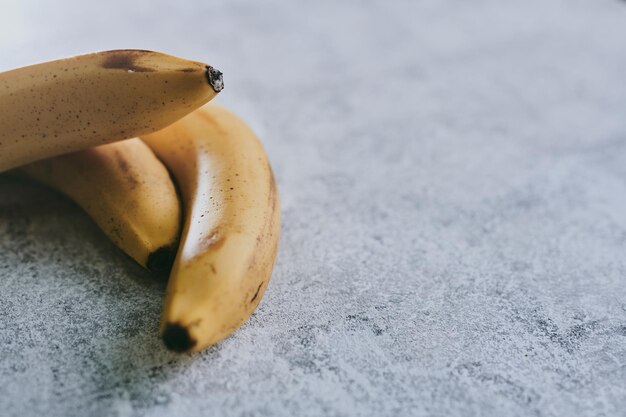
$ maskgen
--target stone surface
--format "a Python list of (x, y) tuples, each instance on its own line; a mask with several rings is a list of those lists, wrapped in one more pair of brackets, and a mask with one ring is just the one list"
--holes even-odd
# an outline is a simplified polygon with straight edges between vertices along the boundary
[(104, 2), (9, 0), (0, 17), (0, 65), (2, 69), (95, 50), (132, 47), (159, 50), (212, 63), (224, 72), (226, 87), (219, 100), (247, 118), (263, 139), (275, 168), (283, 203), (283, 238), (274, 276), (260, 308), (246, 325), (224, 342), (200, 354), (180, 356), (165, 351), (156, 335), (164, 288), (114, 248), (70, 201), (34, 185), (0, 176), (0, 415), (5, 416), (431, 416), (607, 416), (626, 414), (626, 2), (614, 0), (463, 1), (459, 0), (282, 2), (224, 1), (219, 2), (111, 1)]

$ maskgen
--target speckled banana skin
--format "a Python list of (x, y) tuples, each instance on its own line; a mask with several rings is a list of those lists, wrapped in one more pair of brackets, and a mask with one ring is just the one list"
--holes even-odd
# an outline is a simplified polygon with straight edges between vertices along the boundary
[(167, 347), (175, 351), (198, 351), (225, 338), (245, 322), (255, 309), (262, 297), (270, 279), (278, 247), (280, 223), (279, 199), (274, 178), (265, 151), (253, 132), (242, 120), (228, 110), (209, 104), (162, 130), (142, 138), (168, 167), (177, 181), (185, 210), (185, 221), (179, 249), (169, 280), (161, 326), (162, 335)]
[(0, 73), (0, 172), (42, 159), (156, 131), (172, 123), (212, 99), (223, 87), (221, 73), (203, 63), (182, 59), (157, 52), (137, 50), (118, 50), (96, 53), (34, 65)]
[(135, 138), (93, 148), (36, 162), (17, 169), (16, 174), (33, 179), (65, 194), (81, 206), (115, 244), (140, 264), (161, 276), (168, 277), (177, 249), (181, 226), (181, 209), (176, 190), (167, 170), (145, 143)]

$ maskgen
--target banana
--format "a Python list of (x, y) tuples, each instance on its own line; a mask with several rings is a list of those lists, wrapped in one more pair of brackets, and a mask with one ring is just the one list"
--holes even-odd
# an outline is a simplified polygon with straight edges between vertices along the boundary
[(159, 275), (167, 277), (175, 257), (181, 226), (181, 209), (176, 190), (167, 170), (150, 149), (140, 140), (136, 138), (96, 147), (36, 162), (19, 168), (11, 173), (33, 179), (65, 194), (81, 206), (116, 245), (139, 263)]
[(161, 335), (168, 348), (177, 352), (198, 351), (225, 338), (241, 325), (252, 313), (260, 301), (269, 282), (278, 246), (280, 223), (279, 199), (273, 174), (263, 147), (249, 127), (233, 113), (215, 105), (207, 105), (159, 132), (141, 137), (170, 170), (178, 184), (185, 209), (185, 221), (178, 253), (169, 279), (161, 325)]
[(38, 160), (156, 131), (172, 123), (212, 99), (223, 87), (222, 74), (212, 67), (199, 62), (191, 61), (156, 52), (139, 50), (114, 50), (43, 63), (0, 73), (0, 172)]

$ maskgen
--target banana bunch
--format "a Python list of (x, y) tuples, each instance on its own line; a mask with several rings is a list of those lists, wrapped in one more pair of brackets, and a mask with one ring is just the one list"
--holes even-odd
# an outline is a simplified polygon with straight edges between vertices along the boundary
[(273, 174), (264, 149), (250, 128), (232, 112), (208, 102), (223, 89), (222, 73), (211, 66), (151, 51), (135, 50), (117, 50), (90, 54), (21, 68), (0, 74), (0, 171), (32, 179), (63, 193), (75, 201), (122, 251), (158, 276), (169, 277), (161, 325), (161, 335), (168, 349), (179, 352), (198, 351), (225, 338), (245, 322), (259, 304), (270, 279), (278, 247), (280, 224), (279, 198)]

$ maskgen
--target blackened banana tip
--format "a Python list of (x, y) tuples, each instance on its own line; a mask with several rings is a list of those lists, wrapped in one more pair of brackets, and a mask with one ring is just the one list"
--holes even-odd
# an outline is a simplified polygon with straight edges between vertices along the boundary
[(167, 280), (174, 262), (176, 254), (176, 249), (169, 246), (163, 246), (150, 254), (146, 265), (148, 269), (160, 279)]
[(196, 344), (196, 340), (191, 337), (187, 328), (176, 323), (168, 323), (163, 333), (162, 338), (167, 348), (172, 351), (181, 353), (191, 350)]
[(206, 76), (209, 83), (215, 92), (218, 93), (224, 88), (223, 75), (220, 71), (210, 66), (206, 66)]

